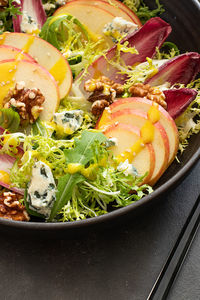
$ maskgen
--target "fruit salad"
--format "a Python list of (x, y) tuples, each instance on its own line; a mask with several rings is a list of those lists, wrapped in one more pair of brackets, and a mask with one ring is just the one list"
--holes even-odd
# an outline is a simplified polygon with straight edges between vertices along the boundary
[(181, 161), (181, 154), (189, 142), (189, 137), (200, 131), (200, 81), (197, 76), (200, 71), (200, 54), (196, 52), (180, 53), (177, 46), (169, 41), (168, 37), (172, 30), (171, 26), (154, 13), (163, 13), (163, 8), (157, 0), (158, 8), (154, 11), (149, 10), (147, 6), (139, 1), (98, 0), (94, 1), (76, 0), (56, 1), (15, 0), (17, 1), (0, 1), (0, 177), (0, 217), (20, 221), (64, 222), (81, 220), (99, 216), (133, 203), (153, 192), (154, 187), (162, 175), (178, 156)]

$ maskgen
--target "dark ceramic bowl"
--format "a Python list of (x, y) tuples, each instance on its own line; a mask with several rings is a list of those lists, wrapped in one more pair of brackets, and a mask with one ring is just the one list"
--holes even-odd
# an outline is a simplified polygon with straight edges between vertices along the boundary
[[(14, 232), (17, 231), (29, 233), (33, 233), (49, 235), (53, 235), (64, 230), (69, 232), (89, 230), (89, 229), (99, 227), (101, 228), (117, 221), (123, 221), (123, 217), (127, 218), (142, 211), (161, 197), (165, 193), (176, 186), (187, 174), (200, 157), (200, 134), (192, 136), (189, 145), (181, 157), (181, 162), (179, 165), (175, 160), (156, 185), (155, 190), (151, 195), (145, 197), (141, 200), (124, 208), (121, 208), (102, 216), (81, 221), (62, 223), (49, 223), (31, 222), (27, 223), (11, 221), (4, 219), (0, 219), (0, 223), (1, 229)], [(199, 25), (200, 13), (200, 3), (196, 0), (162, 0), (166, 11), (162, 16), (163, 19), (170, 23), (173, 29), (171, 34), (169, 40), (176, 43), (182, 52), (189, 51), (195, 51), (200, 52), (200, 29)], [(154, 0), (150, 1), (145, 1), (149, 6), (153, 5)]]

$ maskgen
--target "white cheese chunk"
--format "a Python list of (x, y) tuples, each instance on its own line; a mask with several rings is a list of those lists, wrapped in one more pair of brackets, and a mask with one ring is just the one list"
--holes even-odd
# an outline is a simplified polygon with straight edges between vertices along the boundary
[(83, 120), (83, 111), (81, 110), (73, 110), (69, 111), (64, 111), (60, 113), (54, 113), (53, 119), (57, 126), (56, 130), (60, 132), (58, 133), (70, 134), (74, 133), (76, 131), (81, 127)]
[(120, 37), (131, 33), (138, 29), (138, 25), (132, 22), (127, 21), (121, 17), (116, 17), (111, 21), (113, 22), (108, 23), (104, 26), (103, 33), (108, 36), (111, 36), (115, 42), (119, 37)]
[(43, 4), (44, 11), (45, 10), (47, 11), (51, 10), (51, 9), (56, 7), (55, 4), (50, 3), (47, 3)]
[(34, 17), (29, 16), (27, 12), (25, 11), (23, 11), (22, 17), (22, 21), (20, 25), (21, 29), (22, 32), (24, 33), (28, 33), (30, 34), (38, 31), (38, 26), (37, 22), (32, 18)]
[(35, 163), (35, 164), (32, 171), (32, 177), (29, 186), (28, 191), (28, 195), (27, 200), (29, 204), (30, 209), (31, 209), (49, 218), (53, 204), (56, 198), (56, 186), (50, 167), (41, 161), (39, 161)]
[(117, 170), (124, 173), (126, 177), (127, 176), (129, 175), (136, 176), (138, 175), (136, 168), (133, 165), (129, 163), (128, 159), (126, 159), (126, 160), (118, 165)]

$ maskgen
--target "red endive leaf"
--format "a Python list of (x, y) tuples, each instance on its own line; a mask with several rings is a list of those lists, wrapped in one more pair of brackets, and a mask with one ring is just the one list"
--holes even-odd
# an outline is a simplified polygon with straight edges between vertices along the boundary
[[(21, 0), (20, 2), (21, 4), (17, 3), (20, 1), (14, 2), (14, 6), (21, 7), (20, 9), (21, 13), (26, 12), (28, 16), (32, 17), (36, 22), (38, 24), (38, 28), (41, 29), (47, 18), (46, 15), (45, 11), (42, 4), (42, 0)], [(23, 31), (21, 29), (22, 16), (20, 15), (16, 16), (18, 17), (13, 17), (13, 22), (14, 30), (15, 32), (19, 32)]]
[[(127, 66), (131, 66), (136, 63), (140, 63), (145, 61), (147, 57), (152, 57), (155, 55), (157, 46), (159, 49), (165, 40), (171, 32), (171, 26), (160, 18), (156, 17), (149, 20), (145, 25), (135, 32), (126, 37), (122, 42), (128, 41), (130, 47), (136, 46), (135, 47), (140, 54), (134, 54), (121, 52), (121, 57)], [(92, 64), (88, 69), (88, 75), (84, 79), (81, 84), (82, 90), (84, 82), (90, 78), (97, 78), (102, 75), (106, 76), (111, 79), (119, 83), (124, 83), (126, 76), (122, 74), (119, 74), (119, 70), (111, 65), (106, 61), (112, 59), (116, 54), (116, 45), (107, 52), (106, 56), (107, 60), (103, 55), (96, 60)]]
[(171, 89), (163, 91), (165, 95), (166, 99), (165, 100), (167, 103), (167, 110), (173, 119), (175, 119), (185, 111), (185, 110), (191, 102), (195, 99), (197, 95), (197, 91), (193, 90), (194, 89), (181, 88), (179, 89)]
[(187, 84), (191, 82), (196, 76), (200, 71), (200, 54), (195, 52), (191, 52), (189, 53), (182, 54), (170, 60), (165, 63), (158, 69), (158, 73), (149, 79), (145, 80), (145, 84), (149, 83), (152, 87), (153, 86), (161, 85), (167, 82), (170, 83), (171, 86), (177, 83)]

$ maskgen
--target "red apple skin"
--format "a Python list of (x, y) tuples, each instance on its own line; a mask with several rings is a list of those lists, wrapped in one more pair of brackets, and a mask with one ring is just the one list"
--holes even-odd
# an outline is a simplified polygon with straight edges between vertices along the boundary
[[(0, 59), (1, 61), (5, 60), (14, 59), (16, 55), (21, 53), (22, 50), (15, 47), (10, 46), (6, 45), (0, 45)], [(25, 53), (23, 53), (24, 57), (24, 60), (27, 60), (33, 62), (37, 63), (36, 62), (29, 54)], [(7, 55), (9, 53), (10, 55), (13, 54), (13, 57), (9, 57), (2, 59), (1, 57), (1, 53), (4, 52), (5, 50)]]
[[(118, 123), (117, 125), (115, 124), (111, 124), (104, 132), (104, 133), (108, 138), (112, 137), (116, 137), (116, 132), (122, 132), (121, 137), (122, 142), (119, 139), (119, 135), (118, 138), (119, 144), (122, 149), (121, 150), (117, 149), (117, 155), (123, 153), (127, 148), (132, 146), (132, 143), (130, 143), (130, 146), (126, 146), (123, 142), (123, 132), (126, 133), (124, 132), (130, 133), (131, 136), (136, 137), (132, 140), (138, 140), (140, 137), (140, 130), (137, 126), (133, 126), (128, 124)], [(147, 170), (148, 174), (144, 179), (142, 183), (140, 184), (148, 183), (151, 178), (154, 171), (155, 165), (155, 152), (151, 142), (145, 145), (149, 155), (149, 169)], [(140, 157), (142, 153), (140, 152), (135, 158), (132, 163), (135, 166), (139, 173), (140, 173), (139, 167), (140, 168), (142, 164), (143, 166), (143, 156), (142, 159)], [(125, 142), (129, 143), (131, 139), (129, 139)], [(118, 147), (117, 145), (115, 148)], [(145, 169), (144, 174), (146, 171)]]
[[(117, 0), (112, 0), (112, 3), (116, 5), (120, 8), (127, 12), (128, 14), (132, 19), (134, 23), (138, 24), (139, 27), (142, 27), (142, 24), (140, 20), (134, 12), (123, 3)], [(102, 0), (105, 2), (109, 3), (109, 0)]]
[[(160, 122), (165, 129), (166, 132), (168, 136), (169, 141), (170, 141), (169, 145), (170, 149), (169, 160), (169, 164), (167, 165), (170, 165), (174, 159), (177, 153), (179, 145), (179, 140), (177, 127), (173, 119), (169, 114), (162, 106), (158, 105), (159, 112), (161, 113), (161, 117), (159, 122)], [(106, 118), (110, 119), (113, 113), (119, 110), (122, 110), (127, 108), (141, 110), (147, 112), (152, 105), (154, 105), (152, 101), (145, 98), (136, 97), (133, 97), (129, 98), (121, 98), (116, 101), (110, 105), (111, 115), (106, 112), (105, 112), (101, 122), (101, 119), (98, 120), (98, 123), (103, 122), (104, 124)]]
[(111, 5), (109, 1), (105, 0), (100, 0), (96, 1), (90, 0), (84, 1), (86, 0), (70, 0), (66, 3), (77, 2), (85, 2), (88, 6), (88, 4), (99, 7), (106, 10), (106, 11), (110, 12), (116, 17), (122, 17), (128, 21), (132, 22), (138, 25), (139, 29), (142, 25), (139, 19), (134, 13), (133, 11), (132, 11), (126, 6), (120, 2), (115, 0), (115, 1), (112, 0), (112, 3), (115, 5)]
[[(30, 55), (39, 64), (43, 67), (49, 71), (55, 64), (59, 59), (62, 59), (64, 66), (65, 64), (66, 71), (66, 75), (64, 81), (66, 81), (66, 83), (61, 87), (63, 88), (59, 87), (60, 93), (60, 97), (63, 98), (68, 94), (71, 89), (72, 84), (73, 80), (71, 69), (67, 61), (63, 56), (60, 51), (46, 41), (38, 37), (34, 37), (34, 42), (36, 42), (40, 45), (41, 45), (41, 49), (45, 49), (45, 55), (47, 55), (45, 58), (43, 54), (40, 50), (38, 53), (37, 49), (39, 48), (38, 44), (36, 50), (33, 51), (34, 45), (34, 43), (31, 45), (27, 53), (26, 51), (26, 54)], [(0, 40), (0, 44), (20, 48), (20, 50), (24, 47), (27, 41), (30, 37), (30, 35), (29, 34), (14, 32), (6, 32), (2, 34), (3, 38)], [(57, 56), (57, 60), (49, 66), (49, 61), (52, 61)], [(51, 58), (48, 57), (48, 51), (54, 53)], [(60, 86), (62, 85), (61, 83)]]

